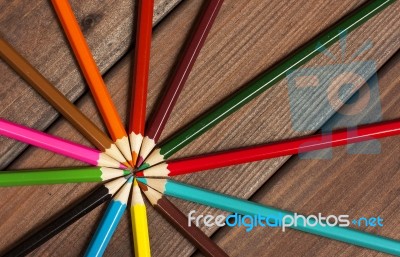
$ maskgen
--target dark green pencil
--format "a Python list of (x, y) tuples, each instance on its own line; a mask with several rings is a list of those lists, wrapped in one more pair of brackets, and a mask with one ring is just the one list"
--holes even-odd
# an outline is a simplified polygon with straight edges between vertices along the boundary
[(243, 88), (220, 104), (219, 104), (205, 114), (201, 116), (185, 129), (153, 150), (140, 169), (148, 167), (161, 162), (168, 158), (195, 139), (220, 122), (259, 95), (283, 79), (287, 74), (303, 65), (320, 53), (321, 50), (327, 48), (337, 41), (344, 35), (356, 29), (391, 4), (396, 0), (376, 0), (369, 2), (355, 11), (355, 12), (343, 19), (324, 33), (317, 37), (304, 47), (276, 66), (265, 73), (257, 80)]
[(89, 182), (100, 182), (131, 174), (130, 171), (103, 167), (78, 167), (80, 168), (56, 169), (25, 170), (21, 171), (0, 171), (0, 187), (21, 186), (51, 184), (76, 183)]

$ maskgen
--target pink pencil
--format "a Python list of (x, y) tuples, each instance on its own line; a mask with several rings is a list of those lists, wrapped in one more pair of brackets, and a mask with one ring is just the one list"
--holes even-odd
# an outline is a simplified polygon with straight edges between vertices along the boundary
[(0, 135), (2, 135), (29, 144), (75, 159), (95, 166), (118, 168), (126, 169), (126, 167), (110, 157), (99, 151), (82, 145), (80, 145), (64, 139), (50, 135), (46, 133), (29, 128), (0, 118)]

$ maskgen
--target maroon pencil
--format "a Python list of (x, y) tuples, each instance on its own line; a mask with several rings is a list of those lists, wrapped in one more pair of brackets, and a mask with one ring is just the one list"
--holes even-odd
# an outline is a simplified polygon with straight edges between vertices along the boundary
[(139, 182), (139, 185), (146, 196), (154, 208), (174, 227), (202, 252), (203, 255), (210, 257), (228, 257), (228, 255), (210, 238), (199, 228), (192, 222), (191, 222), (189, 226), (187, 216), (181, 212), (178, 208), (163, 195), (157, 191)]
[(152, 150), (157, 143), (162, 132), (173, 108), (187, 79), (194, 64), (218, 13), (223, 2), (223, 0), (208, 0), (199, 20), (197, 22), (194, 30), (186, 45), (176, 68), (168, 83), (166, 92), (159, 103), (153, 115), (150, 119), (147, 126), (147, 130), (139, 153), (138, 166), (140, 166), (144, 160)]

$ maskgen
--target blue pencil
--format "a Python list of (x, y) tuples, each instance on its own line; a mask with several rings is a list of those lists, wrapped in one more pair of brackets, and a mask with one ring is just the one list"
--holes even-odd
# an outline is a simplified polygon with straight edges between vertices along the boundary
[(108, 206), (104, 215), (86, 251), (85, 256), (90, 257), (95, 257), (102, 256), (110, 240), (116, 229), (127, 206), (127, 203), (132, 185), (133, 177), (131, 177), (125, 184), (121, 189), (115, 196)]
[[(154, 189), (164, 194), (201, 204), (244, 215), (259, 216), (268, 217), (266, 220), (267, 224), (272, 224), (278, 222), (281, 224), (285, 221), (278, 218), (288, 215), (294, 218), (294, 213), (259, 204), (246, 200), (215, 192), (208, 190), (165, 179), (136, 178), (138, 181), (145, 184)], [(399, 256), (400, 254), (400, 242), (392, 239), (360, 231), (344, 227), (334, 226), (330, 226), (318, 224), (314, 226), (306, 225), (301, 219), (296, 226), (290, 226), (285, 222), (290, 228), (340, 241), (351, 244)], [(278, 217), (277, 219), (270, 217)]]

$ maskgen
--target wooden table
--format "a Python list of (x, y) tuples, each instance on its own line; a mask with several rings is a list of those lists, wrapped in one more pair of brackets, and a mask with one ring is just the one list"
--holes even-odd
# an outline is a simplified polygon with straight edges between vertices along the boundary
[[(306, 160), (298, 157), (286, 157), (183, 176), (179, 180), (199, 186), (299, 213), (347, 214), (351, 217), (380, 216), (384, 218), (384, 226), (359, 229), (400, 240), (400, 157), (400, 137), (380, 140), (381, 153), (376, 155), (348, 154), (345, 147), (335, 148), (331, 158)], [(221, 10), (172, 115), (162, 138), (168, 137), (199, 115), (324, 30), (366, 1), (316, 1), (262, 0), (244, 1), (225, 0)], [(321, 93), (299, 100), (304, 110), (291, 110), (289, 88), (290, 81), (286, 79), (262, 95), (175, 155), (179, 157), (279, 140), (312, 133), (320, 128), (346, 101), (332, 101), (329, 109), (322, 101), (327, 94), (337, 92), (346, 81), (330, 87)], [(104, 128), (49, 1), (18, 0), (0, 2), (0, 33), (87, 115), (100, 127)], [(398, 1), (348, 36), (345, 54), (342, 60), (341, 45), (337, 43), (328, 49), (337, 59), (321, 54), (308, 64), (307, 68), (337, 67), (356, 61), (362, 71), (362, 62), (373, 61), (376, 66), (374, 72), (366, 69), (361, 72), (369, 79), (378, 70), (382, 120), (399, 118), (400, 68), (400, 2)], [(75, 1), (71, 3), (120, 113), (126, 122), (128, 105), (130, 60), (132, 55), (132, 33), (135, 5), (132, 1)], [(243, 228), (203, 228), (230, 256), (385, 256), (376, 252), (295, 231), (282, 232), (271, 228), (258, 228), (247, 234)], [(0, 188), (0, 253), (27, 233), (89, 192), (95, 184), (70, 184), (66, 185), (8, 188)], [(152, 47), (148, 112), (152, 111), (191, 27), (204, 1), (157, 0), (155, 5), (154, 32)], [(90, 146), (86, 140), (4, 63), (0, 61), (1, 85), (0, 117), (45, 131)], [(101, 206), (33, 252), (30, 256), (78, 256), (82, 254), (105, 207)], [(81, 163), (1, 137), (0, 142), (0, 167), (7, 170), (33, 168), (77, 166)], [(199, 255), (194, 247), (148, 206), (152, 256), (182, 256)], [(106, 252), (105, 256), (131, 256), (132, 248), (128, 214), (121, 222)], [(222, 212), (217, 210), (175, 199), (171, 199), (185, 214), (193, 209), (202, 214)], [(373, 46), (354, 59), (352, 55), (368, 40)], [(292, 118), (295, 113), (307, 130), (294, 129)], [(354, 84), (355, 89), (368, 87), (360, 82)], [(351, 96), (352, 92), (344, 95), (345, 100)], [(328, 73), (323, 79), (332, 79)]]

